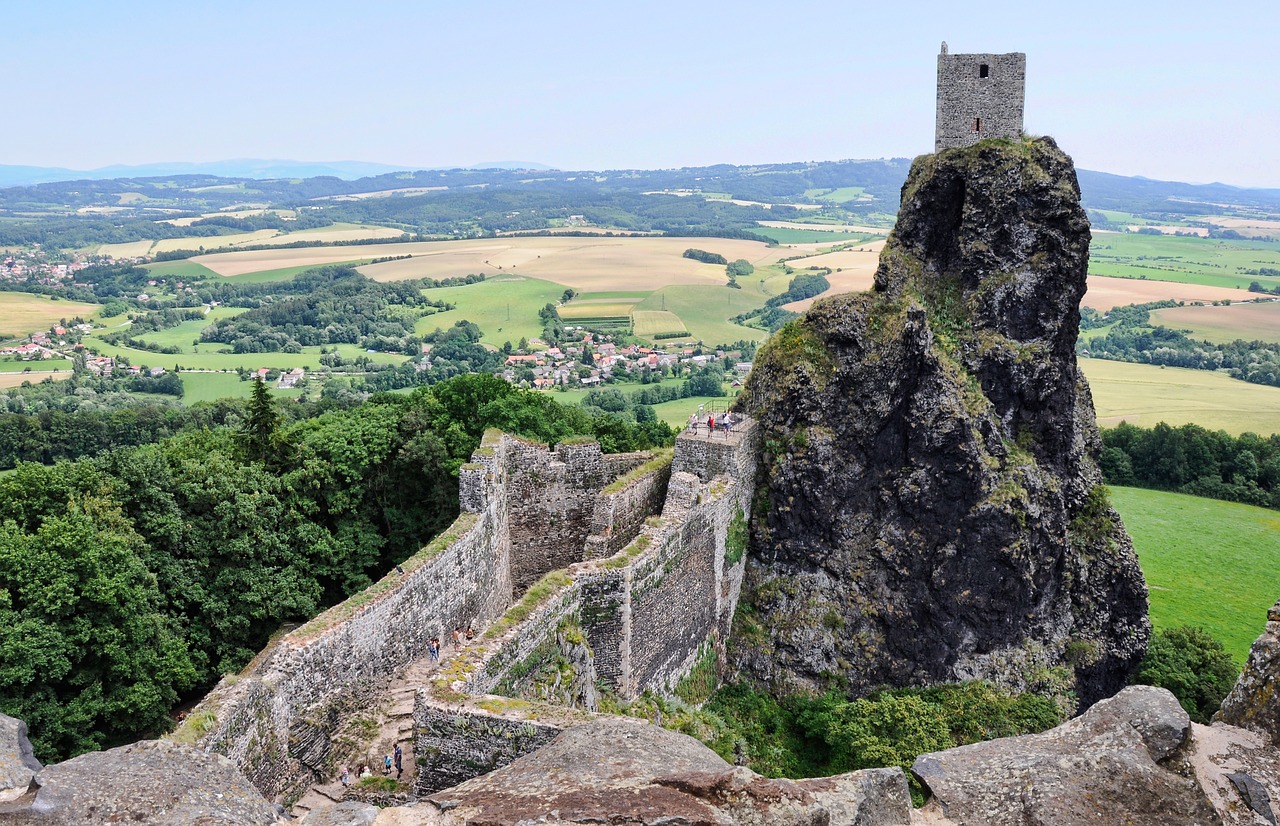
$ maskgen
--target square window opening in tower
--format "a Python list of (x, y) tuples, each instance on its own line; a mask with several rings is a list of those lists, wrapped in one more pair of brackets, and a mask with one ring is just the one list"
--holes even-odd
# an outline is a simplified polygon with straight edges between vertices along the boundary
[(990, 74), (989, 64), (982, 63), (984, 64), (980, 64), (979, 71), (979, 78), (988, 78)]

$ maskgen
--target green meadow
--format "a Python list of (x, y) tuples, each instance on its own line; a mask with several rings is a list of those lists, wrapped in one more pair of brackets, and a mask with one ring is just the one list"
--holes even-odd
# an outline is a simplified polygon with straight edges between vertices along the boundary
[[(190, 339), (186, 340), (187, 348), (199, 351), (176, 354), (163, 354), (111, 344), (95, 339), (87, 339), (86, 343), (102, 355), (128, 358), (131, 364), (149, 366), (178, 367), (189, 370), (235, 371), (240, 367), (251, 370), (262, 368), (289, 369), (300, 367), (310, 370), (319, 366), (320, 346), (303, 347), (303, 353), (293, 354), (279, 352), (236, 354), (224, 345), (204, 343), (197, 348), (191, 348)], [(327, 349), (335, 350), (349, 360), (365, 355), (376, 364), (396, 364), (408, 359), (404, 355), (389, 353), (368, 353), (354, 345), (336, 345)]]
[[(687, 425), (689, 416), (697, 411), (700, 406), (712, 404), (722, 407), (731, 403), (738, 390), (730, 386), (731, 382), (724, 385), (728, 397), (689, 397), (652, 405), (658, 419), (678, 429)], [(552, 399), (562, 404), (582, 404), (590, 390), (584, 389), (562, 390), (550, 391)], [(624, 385), (606, 385), (605, 390), (612, 386), (628, 396), (637, 390), (655, 385), (622, 384)], [(659, 383), (663, 386), (678, 386), (683, 384), (686, 379), (682, 377), (667, 378)]]
[(146, 264), (142, 267), (148, 270), (157, 278), (191, 279), (196, 278), (215, 278), (219, 277), (214, 271), (193, 261), (184, 259)]
[(765, 236), (780, 244), (832, 243), (847, 241), (861, 242), (881, 237), (865, 233), (838, 231), (814, 230), (757, 226), (750, 229), (753, 234)]
[(225, 345), (215, 343), (193, 344), (198, 339), (203, 329), (220, 319), (233, 317), (246, 311), (244, 308), (214, 307), (202, 319), (183, 322), (173, 327), (141, 335), (135, 338), (160, 346), (180, 348), (183, 353), (216, 352), (220, 349), (225, 349)]
[(301, 265), (260, 271), (225, 277), (241, 283), (264, 283), (289, 280), (302, 273), (324, 266), (339, 266), (358, 267), (371, 263), (374, 258), (361, 258), (318, 265), (314, 264)]
[[(180, 376), (184, 388), (183, 403), (188, 404), (212, 401), (225, 398), (248, 398), (251, 394), (254, 383), (250, 380), (241, 380), (237, 373), (203, 372), (182, 372)], [(282, 389), (275, 388), (275, 382), (269, 382), (268, 387), (274, 396), (281, 397), (298, 397), (303, 391), (298, 388)]]
[(553, 282), (521, 276), (500, 276), (470, 285), (432, 289), (425, 292), (430, 298), (456, 304), (456, 309), (424, 317), (417, 322), (415, 329), (420, 335), (438, 328), (446, 329), (462, 319), (478, 324), (483, 333), (482, 342), (497, 347), (509, 340), (514, 346), (522, 338), (534, 338), (541, 334), (543, 326), (537, 312), (548, 303), (557, 304), (567, 287)]
[(832, 203), (844, 203), (861, 199), (865, 193), (865, 187), (841, 187), (833, 189), (810, 189), (805, 191), (804, 195), (812, 199)]
[(1111, 498), (1133, 539), (1150, 591), (1150, 616), (1156, 629), (1189, 624), (1203, 627), (1223, 643), (1229, 653), (1242, 665), (1252, 643), (1265, 627), (1267, 610), (1280, 594), (1280, 511), (1173, 493), (1118, 487), (1111, 489)]
[(1129, 233), (1096, 233), (1093, 238), (1090, 253), (1089, 274), (1177, 282), (1246, 289), (1253, 280), (1268, 286), (1280, 286), (1280, 278), (1248, 273), (1264, 267), (1280, 270), (1280, 241), (1242, 241)]
[(639, 311), (666, 311), (679, 317), (689, 334), (689, 340), (699, 340), (708, 345), (729, 344), (739, 340), (762, 341), (768, 336), (766, 331), (756, 328), (742, 326), (728, 321), (732, 316), (763, 306), (768, 296), (763, 291), (759, 280), (753, 276), (738, 280), (743, 289), (730, 289), (724, 286), (672, 285), (657, 290), (634, 308)]

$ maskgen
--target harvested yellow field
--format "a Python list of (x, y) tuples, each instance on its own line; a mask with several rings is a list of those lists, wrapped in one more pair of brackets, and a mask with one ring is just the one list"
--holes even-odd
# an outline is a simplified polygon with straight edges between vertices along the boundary
[(1215, 306), (1211, 305), (1178, 307), (1152, 311), (1151, 323), (1187, 331), (1192, 337), (1205, 339), (1215, 343), (1227, 343), (1239, 339), (1247, 340), (1280, 341), (1280, 300), (1258, 303), (1237, 303), (1227, 306)]
[(1168, 225), (1146, 225), (1132, 225), (1127, 227), (1130, 232), (1136, 232), (1141, 229), (1154, 229), (1165, 235), (1193, 235), (1201, 237), (1207, 237), (1209, 232), (1208, 228), (1196, 227), (1191, 227)]
[(109, 256), (116, 259), (142, 257), (149, 255), (154, 242), (150, 240), (102, 245), (97, 250), (97, 255)]
[(1239, 300), (1250, 295), (1239, 289), (1162, 281), (1111, 277), (1090, 275), (1088, 279), (1088, 288), (1081, 305), (1105, 312), (1117, 306), (1169, 299), (1178, 301), (1211, 303), (1217, 300)]
[[(157, 222), (180, 227), (187, 227), (201, 220), (218, 217), (231, 218), (245, 218), (267, 214), (268, 210), (264, 209), (239, 209), (207, 213), (197, 216), (162, 220)], [(277, 213), (292, 212), (292, 210), (272, 210)]]
[(592, 302), (588, 301), (580, 302), (576, 301), (558, 308), (560, 317), (567, 320), (572, 319), (610, 317), (625, 317), (630, 315), (632, 309), (638, 301), (632, 302)]
[[(1196, 302), (1206, 303), (1226, 299), (1238, 301), (1242, 298), (1242, 291), (1234, 288), (1090, 275), (1088, 279), (1088, 290), (1081, 304), (1105, 312), (1117, 306), (1168, 299), (1191, 303)], [(797, 270), (815, 266), (832, 268), (833, 272), (827, 276), (833, 287), (822, 296), (870, 289), (885, 241), (879, 240), (850, 249), (787, 261), (788, 265)], [(785, 309), (801, 313), (813, 303), (817, 297), (784, 305)]]
[(356, 201), (370, 199), (392, 197), (402, 197), (423, 194), (434, 191), (447, 190), (448, 186), (435, 186), (433, 187), (412, 187), (369, 192), (315, 197), (312, 201)]
[(1280, 221), (1260, 218), (1245, 218), (1221, 216), (1212, 216), (1204, 220), (1226, 229), (1233, 229), (1246, 236), (1276, 239), (1280, 238)]
[(0, 388), (10, 388), (19, 387), (25, 382), (36, 384), (48, 378), (58, 381), (70, 378), (74, 373), (69, 370), (54, 372), (0, 372)]
[(1263, 434), (1280, 433), (1280, 388), (1247, 383), (1217, 372), (1082, 358), (1079, 363), (1091, 387), (1099, 426), (1112, 427), (1123, 421), (1149, 428), (1162, 421), (1174, 426), (1192, 423), (1237, 434), (1248, 431)]
[(743, 258), (759, 266), (776, 261), (785, 252), (756, 241), (654, 237), (602, 237), (598, 238), (560, 237), (522, 237), (473, 241), (457, 241), (379, 247), (380, 254), (395, 255), (397, 247), (418, 247), (413, 258), (362, 267), (360, 271), (376, 280), (385, 281), (424, 277), (445, 277), (477, 273), (491, 274), (509, 272), (560, 283), (583, 292), (650, 290), (670, 285), (723, 285), (727, 281), (723, 265), (704, 264), (681, 256), (686, 249), (697, 247), (722, 254), (730, 260)]
[(99, 311), (99, 305), (61, 300), (55, 301), (47, 297), (23, 293), (2, 291), (0, 295), (0, 338), (20, 338), (48, 328), (64, 319), (69, 320), (77, 316), (88, 319)]
[(204, 248), (229, 247), (268, 243), (281, 234), (277, 231), (270, 228), (251, 232), (205, 237), (164, 239), (155, 242), (153, 253)]
[(686, 332), (686, 326), (679, 316), (672, 312), (660, 310), (638, 310), (632, 314), (634, 334), (638, 336), (645, 336), (666, 333)]
[(850, 249), (789, 261), (788, 265), (797, 270), (802, 270), (811, 266), (828, 267), (834, 271), (825, 277), (831, 284), (831, 289), (821, 295), (784, 305), (784, 309), (799, 312), (806, 310), (817, 298), (841, 293), (867, 290), (871, 288), (885, 240), (878, 240)]
[(488, 276), (515, 273), (558, 283), (585, 292), (652, 290), (671, 284), (722, 285), (727, 282), (724, 266), (704, 264), (681, 257), (684, 250), (694, 246), (722, 254), (730, 260), (744, 258), (760, 267), (777, 261), (779, 257), (792, 253), (792, 248), (770, 247), (760, 242), (718, 238), (702, 239), (658, 237), (507, 237), (495, 239), (395, 243), (359, 247), (345, 246), (218, 253), (196, 257), (192, 260), (226, 277), (296, 266), (316, 266), (375, 255), (382, 258), (412, 254), (413, 258), (362, 266), (359, 271), (378, 281), (393, 281), (424, 277), (442, 278), (480, 272)]
[[(331, 226), (282, 234), (261, 243), (274, 244), (284, 244), (302, 241), (348, 242), (371, 239), (398, 238), (404, 234), (402, 230), (380, 226), (339, 223)], [(375, 254), (366, 257), (382, 257)]]

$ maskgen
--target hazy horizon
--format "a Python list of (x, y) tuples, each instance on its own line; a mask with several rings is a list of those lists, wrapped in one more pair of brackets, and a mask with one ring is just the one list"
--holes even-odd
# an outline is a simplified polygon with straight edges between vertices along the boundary
[(9, 126), (0, 137), (0, 164), (92, 170), (107, 166), (218, 162), (237, 159), (350, 160), (412, 169), (463, 166), (512, 158), (565, 170), (643, 169), (914, 156), (932, 149), (936, 56), (942, 39), (956, 52), (1027, 52), (1026, 129), (1054, 136), (1081, 168), (1174, 181), (1280, 188), (1280, 104), (1274, 83), (1280, 59), (1271, 42), (1280, 14), (1273, 6), (1213, 19), (1201, 8), (1168, 3), (1157, 12), (1092, 2), (1026, 11), (1025, 5), (916, 3), (911, 9), (834, 7), (805, 0), (781, 8), (756, 2), (543, 9), (499, 0), (478, 13), (474, 7), (398, 0), (360, 9), (332, 2), (258, 4), (234, 0), (207, 7), (143, 0), (121, 7), (74, 0), (56, 6), (20, 0), (7, 8), (12, 37), (0, 62), (11, 78)]

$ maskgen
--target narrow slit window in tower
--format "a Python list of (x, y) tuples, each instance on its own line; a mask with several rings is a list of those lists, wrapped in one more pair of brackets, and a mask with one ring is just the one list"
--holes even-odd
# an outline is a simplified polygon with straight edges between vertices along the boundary
[(972, 124), (972, 132), (981, 132), (982, 128), (982, 122), (980, 117), (974, 117)]
[(989, 65), (984, 63), (979, 65), (979, 74), (980, 78), (988, 78), (990, 73), (989, 70)]

